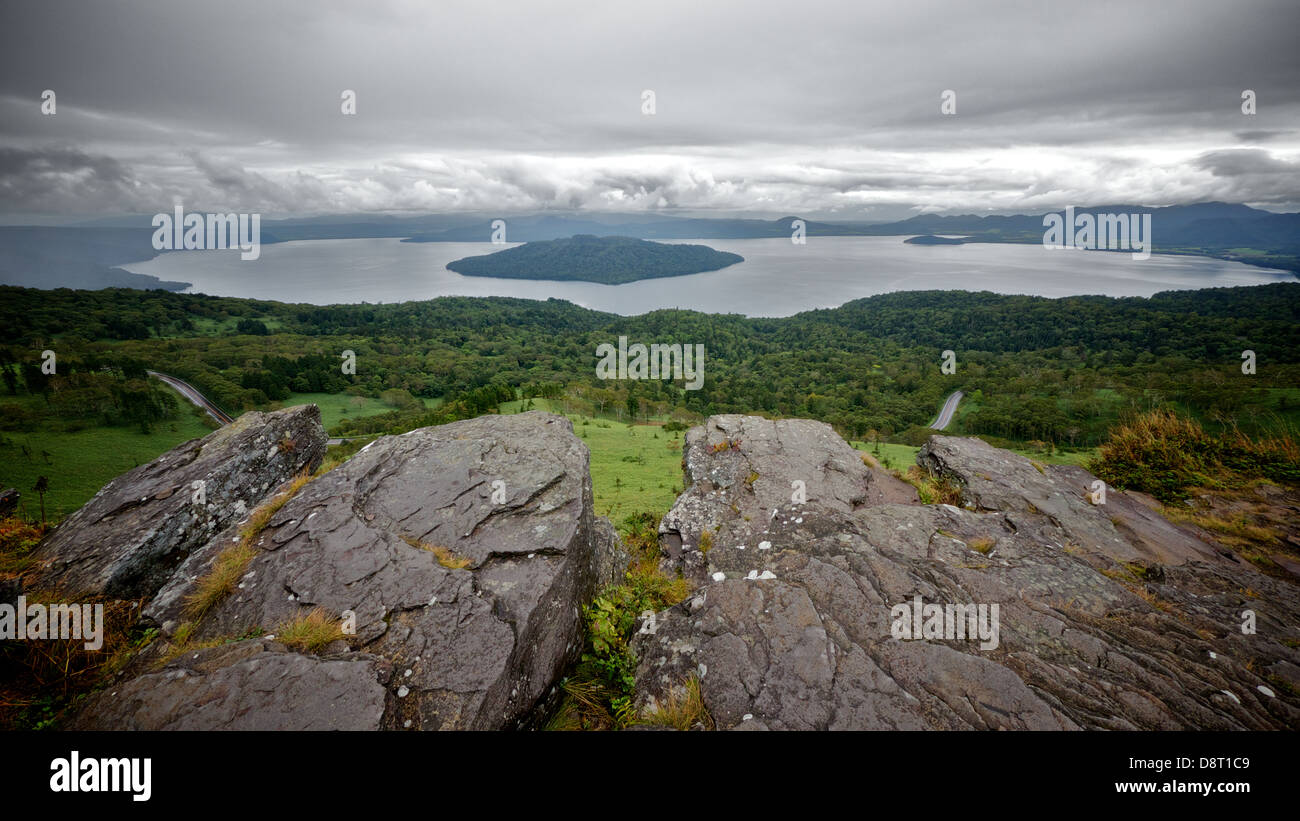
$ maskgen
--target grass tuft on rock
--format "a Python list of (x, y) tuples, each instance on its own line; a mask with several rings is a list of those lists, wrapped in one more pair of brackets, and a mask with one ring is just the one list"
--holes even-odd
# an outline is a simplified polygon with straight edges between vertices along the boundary
[(239, 540), (225, 548), (217, 557), (208, 571), (197, 581), (194, 590), (186, 597), (185, 614), (190, 620), (197, 621), (234, 590), (258, 551), (255, 543), (271, 519), (299, 490), (314, 478), (311, 473), (303, 472), (293, 479), (288, 487), (255, 509), (239, 532)]
[(316, 653), (336, 641), (345, 639), (341, 620), (330, 616), (323, 608), (317, 607), (280, 625), (274, 632), (276, 640), (292, 648), (302, 651)]
[(698, 727), (708, 730), (715, 729), (714, 723), (707, 709), (702, 696), (700, 682), (697, 676), (691, 675), (681, 688), (672, 688), (664, 699), (660, 701), (655, 711), (645, 713), (635, 722), (644, 725), (667, 727), (681, 731), (688, 731)]
[(467, 557), (459, 556), (446, 546), (429, 544), (414, 538), (402, 536), (403, 540), (413, 547), (432, 553), (441, 566), (450, 569), (464, 569), (472, 565), (472, 560)]
[(922, 467), (913, 465), (904, 473), (897, 473), (897, 477), (907, 482), (917, 489), (918, 495), (922, 504), (948, 504), (954, 506), (962, 506), (962, 494), (961, 487), (947, 476), (937, 475)]

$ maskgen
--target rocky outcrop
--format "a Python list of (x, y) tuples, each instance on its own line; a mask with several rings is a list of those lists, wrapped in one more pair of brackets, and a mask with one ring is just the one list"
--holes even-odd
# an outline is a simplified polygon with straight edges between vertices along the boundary
[[(1095, 479), (1079, 468), (1053, 469), (971, 439), (933, 436), (917, 460), (960, 488), (964, 506), (873, 503), (870, 474), (843, 441), (821, 423), (720, 416), (687, 433), (684, 465), (689, 486), (659, 527), (665, 566), (679, 567), (700, 586), (685, 602), (656, 616), (654, 629), (636, 637), (638, 699), (642, 711), (656, 711), (693, 676), (719, 729), (1255, 729), (1300, 727), (1300, 701), (1284, 683), (1300, 661), (1300, 598), (1294, 585), (1263, 575), (1124, 494), (1109, 489), (1104, 506), (1086, 497)], [(805, 483), (806, 499), (790, 498), (794, 481)]]
[(28, 587), (58, 589), (62, 595), (73, 599), (96, 596), (131, 598), (153, 595), (193, 549), (206, 544), (217, 532), (239, 520), (284, 481), (304, 470), (315, 470), (325, 453), (326, 439), (318, 407), (309, 405), (271, 413), (250, 412), (208, 436), (179, 445), (156, 459), (113, 480), (55, 530), (34, 552), (39, 568), (28, 582)]
[(21, 500), (21, 495), (15, 488), (6, 488), (0, 492), (0, 518), (5, 518), (15, 513)]
[[(255, 726), (314, 727), (335, 720), (347, 726), (393, 729), (494, 729), (532, 726), (558, 693), (558, 679), (582, 650), (581, 609), (601, 584), (621, 576), (627, 563), (611, 525), (593, 513), (587, 450), (563, 417), (536, 413), (485, 417), (378, 439), (340, 466), (305, 485), (272, 516), (253, 542), (256, 551), (235, 591), (198, 618), (186, 611), (191, 592), (223, 550), (240, 538), (231, 527), (191, 554), (144, 611), (144, 617), (173, 638), (183, 623), (196, 646), (233, 639), (233, 647), (276, 646), (274, 636), (297, 618), (318, 609), (351, 628), (351, 633), (323, 649), (321, 658), (281, 652), (218, 658), (185, 654), (165, 668), (89, 700), (77, 726), (146, 728)], [(295, 707), (292, 700), (263, 693), (276, 680), (304, 690), (321, 681), (324, 693)], [(180, 693), (214, 706), (198, 713), (181, 709)], [(332, 719), (318, 713), (322, 710), (357, 709), (358, 715)], [(383, 686), (379, 703), (372, 696), (376, 680)], [(361, 688), (350, 697), (341, 681)]]
[[(871, 466), (824, 423), (726, 415), (687, 432), (683, 460), (687, 487), (660, 524), (661, 567), (692, 580), (692, 595), (643, 625), (635, 640), (638, 709), (651, 713), (676, 700), (692, 676), (716, 726), (723, 729), (1260, 729), (1300, 727), (1300, 596), (1294, 583), (1262, 574), (1206, 534), (1166, 520), (1147, 498), (1111, 489), (1095, 498), (1095, 477), (1079, 467), (1042, 465), (974, 439), (934, 436), (917, 461), (955, 489), (960, 505), (921, 505), (910, 486)], [(611, 524), (593, 513), (587, 450), (564, 418), (541, 413), (485, 417), (378, 439), (340, 466), (302, 486), (255, 529), (245, 515), (302, 466), (318, 463), (323, 437), (315, 410), (245, 417), (224, 432), (180, 448), (115, 481), (44, 544), (44, 583), (64, 581), (85, 592), (151, 594), (141, 618), (163, 634), (118, 681), (85, 699), (68, 726), (78, 729), (489, 729), (535, 727), (545, 718), (582, 646), (581, 610), (601, 585), (621, 579), (629, 558)], [(253, 548), (232, 591), (201, 613), (193, 610), (195, 592), (232, 544)], [(347, 628), (307, 651), (290, 629), (310, 613)], [(211, 519), (187, 520), (190, 479), (206, 479)]]
[(287, 651), (285, 647), (270, 641), (247, 641), (236, 644), (200, 650), (161, 671), (140, 676), (91, 697), (90, 703), (66, 727), (75, 730), (378, 730), (383, 716), (387, 684), (393, 671), (383, 660), (363, 654), (338, 655), (327, 659)]
[(1075, 548), (1116, 561), (1179, 565), (1192, 560), (1215, 562), (1232, 561), (1187, 529), (1178, 526), (1161, 517), (1140, 494), (1129, 494), (1107, 487), (1081, 467), (1070, 465), (1040, 465), (1021, 455), (992, 447), (978, 439), (947, 436), (932, 436), (918, 454), (918, 462), (935, 474), (953, 480), (961, 489), (964, 506), (977, 511), (1019, 511), (1040, 513), (1071, 536)]
[(667, 572), (681, 572), (697, 584), (707, 580), (705, 548), (723, 541), (745, 556), (760, 557), (758, 534), (766, 532), (770, 524), (800, 507), (797, 499), (814, 500), (818, 508), (845, 514), (868, 504), (875, 482), (861, 455), (841, 439), (828, 424), (806, 420), (776, 420), (736, 415), (711, 416), (706, 426), (688, 429), (684, 443), (683, 466), (687, 487), (659, 525)]

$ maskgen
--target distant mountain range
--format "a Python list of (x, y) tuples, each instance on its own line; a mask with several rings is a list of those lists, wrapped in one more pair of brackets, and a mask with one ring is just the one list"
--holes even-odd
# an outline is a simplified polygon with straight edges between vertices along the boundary
[[(82, 225), (61, 227), (0, 227), (0, 283), (35, 287), (120, 287), (184, 289), (189, 283), (168, 282), (122, 270), (118, 265), (152, 258), (150, 216), (102, 219)], [(1198, 254), (1300, 272), (1300, 213), (1276, 214), (1238, 204), (1211, 202), (1151, 209), (1135, 205), (1112, 205), (1076, 208), (1076, 213), (1152, 213), (1153, 250), (1158, 253)], [(734, 239), (791, 237), (795, 215), (772, 220), (608, 214), (569, 215), (547, 214), (504, 217), (506, 242), (530, 242), (560, 239), (582, 234), (603, 237), (619, 236), (638, 239)], [(411, 242), (487, 242), (493, 238), (495, 217), (484, 213), (403, 217), (380, 215), (347, 215), (262, 221), (262, 244), (287, 241), (356, 238), (396, 238)], [(804, 220), (806, 236), (893, 236), (958, 235), (966, 242), (1040, 243), (1044, 237), (1043, 215), (926, 215), (880, 224)]]

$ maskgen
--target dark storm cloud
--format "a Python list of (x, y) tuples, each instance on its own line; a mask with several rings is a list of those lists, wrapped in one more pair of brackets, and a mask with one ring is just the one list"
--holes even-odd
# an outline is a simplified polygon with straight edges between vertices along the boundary
[[(92, 160), (77, 170), (6, 169), (1, 213), (160, 210), (176, 200), (218, 208), (293, 213), (332, 211), (579, 208), (611, 210), (765, 211), (867, 217), (908, 207), (969, 211), (1120, 201), (1162, 204), (1226, 196), (1278, 208), (1300, 208), (1294, 173), (1224, 173), (1233, 161), (1215, 156), (1244, 144), (1268, 144), (1262, 162), (1290, 170), (1300, 154), (1300, 70), (1292, 55), (1300, 10), (1290, 1), (1132, 3), (1004, 2), (958, 3), (667, 1), (653, 4), (373, 2), (47, 2), (5, 5), (0, 33), (0, 144), (18, 152), (70, 146)], [(44, 88), (58, 92), (58, 114), (43, 117), (38, 104)], [(357, 92), (357, 116), (339, 113), (344, 88)], [(956, 91), (957, 115), (940, 115), (940, 93)], [(1242, 89), (1257, 93), (1257, 114), (1241, 113)], [(657, 95), (654, 116), (640, 112), (646, 88)], [(117, 161), (115, 177), (99, 161)]]
[(0, 201), (16, 204), (33, 213), (64, 211), (77, 202), (88, 209), (134, 210), (145, 200), (140, 197), (143, 184), (133, 176), (130, 170), (115, 159), (107, 156), (89, 154), (74, 148), (23, 149), (0, 147)]
[(1291, 131), (1244, 131), (1240, 132), (1236, 132), (1235, 136), (1242, 142), (1252, 143), (1257, 142), (1266, 142), (1281, 139), (1287, 137), (1294, 136), (1295, 132)]
[(1196, 159), (1195, 165), (1209, 171), (1216, 176), (1240, 176), (1260, 174), (1293, 174), (1300, 168), (1300, 164), (1279, 159), (1260, 149), (1233, 149), (1206, 153)]
[(1217, 178), (1219, 198), (1227, 200), (1239, 199), (1249, 191), (1249, 196), (1263, 201), (1283, 204), (1291, 202), (1300, 188), (1300, 161), (1290, 161), (1276, 157), (1261, 149), (1232, 149), (1205, 153), (1197, 158), (1194, 164)]

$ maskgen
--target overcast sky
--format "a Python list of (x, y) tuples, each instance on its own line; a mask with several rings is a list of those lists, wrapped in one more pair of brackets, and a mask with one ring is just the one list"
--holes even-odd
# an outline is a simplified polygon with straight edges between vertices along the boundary
[[(43, 0), (0, 5), (0, 220), (170, 211), (176, 201), (195, 211), (258, 211), (270, 217), (318, 213), (565, 210), (788, 214), (846, 219), (894, 219), (920, 212), (1040, 211), (1070, 204), (1172, 204), (1223, 199), (1278, 211), (1300, 211), (1300, 4), (1294, 0), (1167, 2), (794, 2), (561, 2), (368, 0), (364, 2), (70, 2)], [(340, 113), (343, 90), (357, 92), (356, 116)], [(1242, 89), (1257, 92), (1257, 114), (1242, 114)], [(941, 92), (956, 92), (956, 115), (941, 114)], [(43, 90), (56, 91), (56, 114), (41, 114)], [(655, 92), (655, 114), (642, 114), (642, 91)]]

